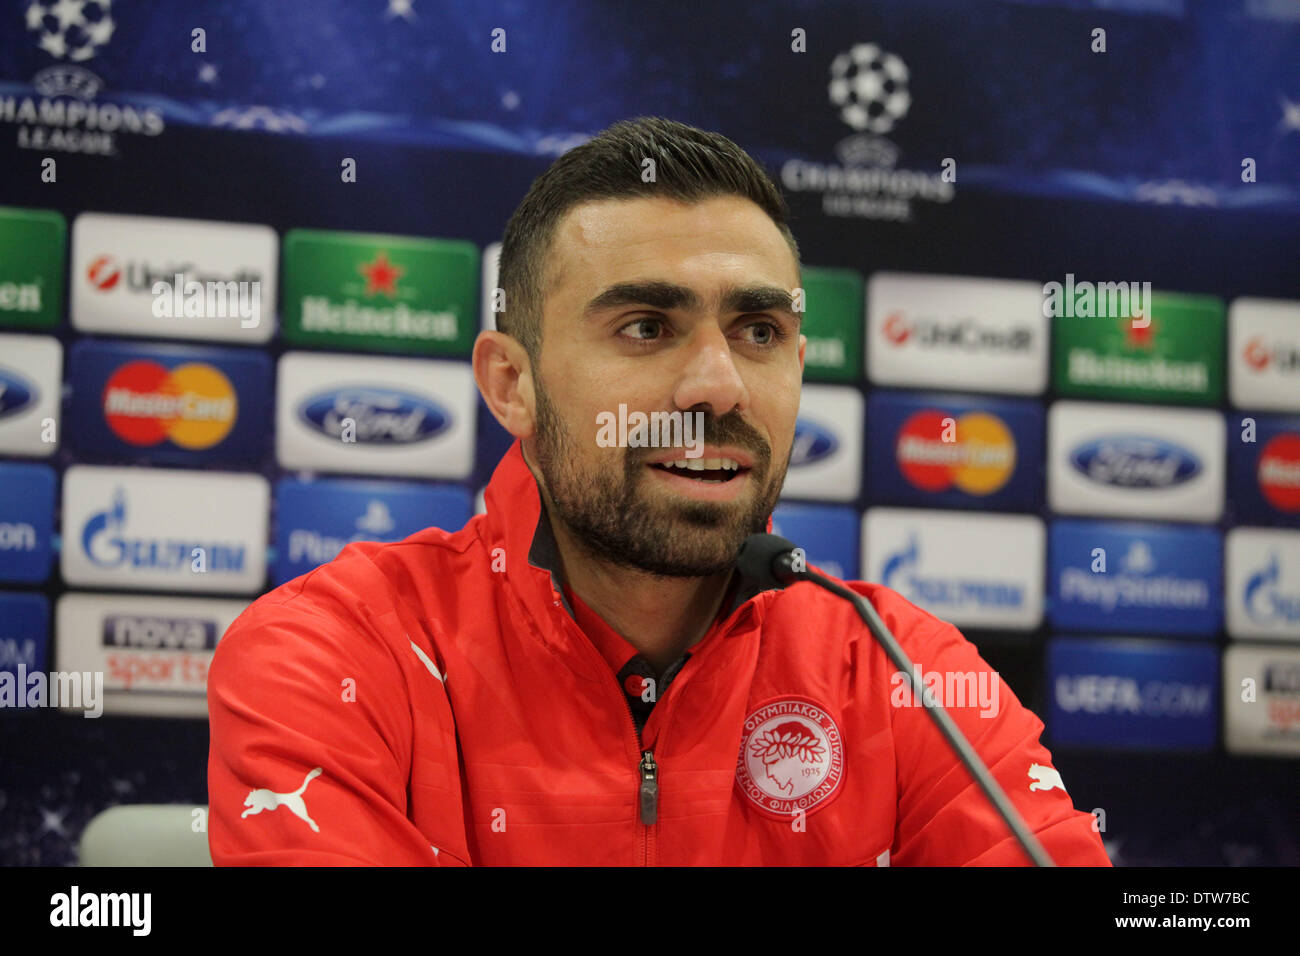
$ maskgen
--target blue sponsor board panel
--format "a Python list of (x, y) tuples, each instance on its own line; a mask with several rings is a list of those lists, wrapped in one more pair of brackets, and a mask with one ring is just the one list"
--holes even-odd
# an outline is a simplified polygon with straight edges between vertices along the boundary
[(1053, 744), (1108, 749), (1205, 751), (1214, 748), (1219, 722), (1219, 650), (1215, 647), (1199, 643), (1146, 640), (1059, 638), (1049, 641), (1047, 656), (1047, 688), (1050, 700), (1047, 727)]
[(875, 503), (1006, 510), (1037, 510), (1043, 502), (1045, 413), (1042, 404), (1030, 400), (876, 391), (869, 396), (867, 417), (869, 498)]
[(459, 530), (473, 514), (471, 494), (462, 487), (446, 485), (439, 486), (380, 481), (319, 480), (311, 481), (283, 478), (276, 485), (276, 545), (272, 579), (279, 585), (333, 559), (346, 545), (355, 541), (397, 541), (433, 525), (449, 531)]
[(20, 664), (26, 674), (48, 669), (49, 620), (49, 604), (44, 595), (0, 591), (0, 672), (18, 676)]
[(56, 503), (56, 478), (54, 470), (47, 466), (34, 464), (1, 463), (0, 468), (0, 581), (39, 583), (48, 578), (54, 554), (53, 542), (54, 514)]
[(1229, 486), (1228, 499), (1238, 523), (1300, 527), (1300, 416), (1241, 416), (1231, 420), (1228, 435)]
[(773, 511), (773, 533), (786, 538), (805, 550), (808, 562), (829, 575), (845, 580), (858, 579), (860, 516), (853, 508), (784, 503)]
[(269, 357), (256, 350), (92, 340), (77, 341), (69, 356), (69, 379), (73, 384), (70, 427), (72, 441), (79, 455), (96, 460), (129, 459), (165, 464), (195, 464), (213, 462), (255, 464), (262, 458), (267, 446), (272, 409), (271, 366)]
[(1223, 612), (1223, 551), (1221, 535), (1216, 529), (1145, 523), (1058, 520), (1051, 523), (1049, 534), (1049, 620), (1055, 628), (1079, 631), (1211, 637), (1220, 630)]

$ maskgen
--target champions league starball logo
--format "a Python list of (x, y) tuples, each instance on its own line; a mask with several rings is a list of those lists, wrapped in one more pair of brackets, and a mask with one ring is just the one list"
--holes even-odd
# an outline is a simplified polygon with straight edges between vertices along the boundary
[(109, 42), (116, 27), (110, 13), (111, 0), (32, 0), (26, 9), (26, 23), (28, 30), (39, 34), (39, 46), (53, 57), (79, 63), (91, 59), (100, 48)]
[(890, 131), (897, 122), (906, 116), (911, 104), (911, 97), (908, 91), (909, 70), (901, 57), (883, 50), (875, 43), (859, 43), (832, 60), (829, 93), (831, 102), (840, 108), (840, 115), (844, 122), (856, 130), (882, 134)]

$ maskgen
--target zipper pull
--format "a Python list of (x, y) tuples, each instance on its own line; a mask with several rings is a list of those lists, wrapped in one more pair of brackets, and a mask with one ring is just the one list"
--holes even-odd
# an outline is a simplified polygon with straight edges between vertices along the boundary
[(658, 792), (657, 775), (657, 768), (652, 751), (645, 751), (639, 767), (641, 774), (640, 791), (640, 815), (641, 823), (645, 825), (654, 825), (657, 818), (657, 796)]

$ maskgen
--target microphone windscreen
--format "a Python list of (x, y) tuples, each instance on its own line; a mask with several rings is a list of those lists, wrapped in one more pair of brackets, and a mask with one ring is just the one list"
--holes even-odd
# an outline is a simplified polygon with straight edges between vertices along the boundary
[(775, 559), (784, 553), (792, 551), (796, 546), (785, 538), (770, 533), (759, 533), (749, 536), (743, 543), (736, 561), (737, 567), (743, 575), (767, 588), (774, 587), (784, 587), (785, 583), (776, 576), (773, 566)]

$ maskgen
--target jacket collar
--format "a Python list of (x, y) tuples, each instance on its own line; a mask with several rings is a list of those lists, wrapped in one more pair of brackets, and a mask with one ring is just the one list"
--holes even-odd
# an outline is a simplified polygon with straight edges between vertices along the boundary
[[(496, 467), (485, 491), (486, 525), (490, 539), (489, 555), (496, 561), (491, 548), (504, 547), (506, 579), (530, 611), (541, 621), (546, 607), (562, 607), (573, 617), (573, 612), (563, 592), (563, 580), (557, 545), (543, 506), (538, 485), (524, 458), (520, 440), (516, 439)], [(746, 579), (733, 589), (733, 599), (724, 617), (728, 617), (744, 604), (763, 592), (771, 589)], [(768, 516), (767, 531), (772, 532), (772, 518)]]

